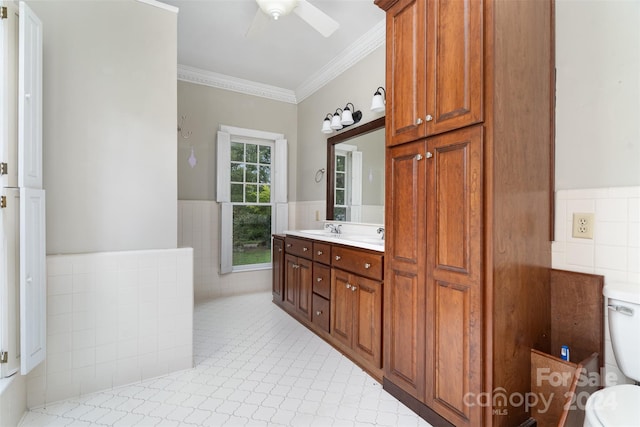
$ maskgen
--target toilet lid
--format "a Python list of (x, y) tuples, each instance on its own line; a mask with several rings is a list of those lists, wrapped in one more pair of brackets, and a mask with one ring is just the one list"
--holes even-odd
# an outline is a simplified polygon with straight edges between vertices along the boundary
[(640, 387), (635, 385), (625, 384), (602, 389), (591, 396), (594, 399), (589, 399), (589, 403), (598, 419), (603, 426), (640, 426)]

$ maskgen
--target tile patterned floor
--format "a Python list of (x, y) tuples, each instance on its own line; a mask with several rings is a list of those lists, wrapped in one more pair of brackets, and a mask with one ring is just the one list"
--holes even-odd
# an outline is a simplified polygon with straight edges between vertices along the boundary
[(158, 378), (32, 409), (21, 421), (20, 427), (61, 426), (355, 426), (430, 426), (382, 389), (381, 385), (330, 346), (271, 303), (269, 292), (216, 299), (197, 305), (194, 316), (194, 368)]

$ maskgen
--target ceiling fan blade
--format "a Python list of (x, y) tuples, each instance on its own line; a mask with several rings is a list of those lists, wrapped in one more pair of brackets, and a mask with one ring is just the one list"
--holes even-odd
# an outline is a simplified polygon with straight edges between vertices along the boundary
[(324, 36), (324, 37), (328, 37), (339, 28), (339, 23), (306, 0), (299, 0), (298, 6), (293, 10), (296, 14)]
[(245, 34), (245, 38), (249, 38), (263, 31), (271, 19), (259, 8), (258, 8), (250, 26)]

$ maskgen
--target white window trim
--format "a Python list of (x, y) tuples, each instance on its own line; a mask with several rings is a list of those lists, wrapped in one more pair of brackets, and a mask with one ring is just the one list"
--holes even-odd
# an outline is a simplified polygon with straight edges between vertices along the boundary
[(217, 196), (216, 200), (220, 205), (220, 273), (224, 274), (234, 272), (261, 269), (266, 269), (265, 265), (233, 267), (232, 262), (233, 245), (232, 226), (232, 205), (230, 199), (230, 144), (232, 137), (251, 138), (270, 141), (274, 143), (274, 154), (272, 158), (272, 185), (271, 190), (273, 210), (272, 221), (272, 233), (283, 233), (288, 227), (287, 160), (287, 141), (283, 134), (221, 125), (217, 134)]

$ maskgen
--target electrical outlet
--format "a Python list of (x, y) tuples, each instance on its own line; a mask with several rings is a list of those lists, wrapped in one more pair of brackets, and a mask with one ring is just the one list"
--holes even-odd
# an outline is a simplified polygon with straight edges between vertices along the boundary
[(594, 217), (594, 213), (573, 213), (573, 230), (572, 235), (574, 238), (593, 239)]

